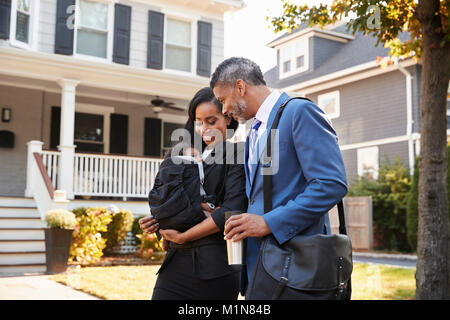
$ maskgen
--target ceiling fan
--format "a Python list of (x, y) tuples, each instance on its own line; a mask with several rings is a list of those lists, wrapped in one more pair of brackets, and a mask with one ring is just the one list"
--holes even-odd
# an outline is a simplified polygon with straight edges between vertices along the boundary
[(156, 96), (156, 98), (151, 100), (151, 104), (152, 110), (156, 113), (158, 113), (164, 110), (165, 109), (170, 109), (180, 111), (185, 111), (185, 109), (180, 107), (178, 107), (172, 102), (166, 102), (162, 99), (159, 98), (159, 96)]

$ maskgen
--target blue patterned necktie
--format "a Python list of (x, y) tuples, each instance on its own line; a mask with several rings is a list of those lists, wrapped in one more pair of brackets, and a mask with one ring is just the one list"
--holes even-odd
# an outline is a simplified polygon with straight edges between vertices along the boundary
[(262, 122), (255, 118), (253, 122), (249, 140), (249, 150), (248, 163), (248, 167), (251, 177), (252, 171), (252, 165), (256, 164), (256, 160), (257, 156), (256, 151), (256, 145), (258, 134), (258, 130)]

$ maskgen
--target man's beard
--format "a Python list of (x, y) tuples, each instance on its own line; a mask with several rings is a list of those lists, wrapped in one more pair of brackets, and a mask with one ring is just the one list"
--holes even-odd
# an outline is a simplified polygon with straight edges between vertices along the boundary
[(245, 102), (236, 102), (232, 107), (233, 110), (232, 115), (240, 124), (244, 123), (248, 120), (244, 118), (243, 115), (247, 107)]

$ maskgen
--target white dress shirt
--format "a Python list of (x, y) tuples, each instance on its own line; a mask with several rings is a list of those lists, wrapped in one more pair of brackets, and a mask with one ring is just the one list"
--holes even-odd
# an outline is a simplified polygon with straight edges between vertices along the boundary
[[(273, 108), (281, 95), (281, 92), (275, 90), (268, 95), (256, 113), (255, 118), (261, 122), (261, 124), (257, 132), (257, 142), (261, 136), (264, 132), (266, 130), (267, 126), (268, 119)], [(256, 159), (257, 156), (254, 154), (249, 154), (248, 164), (253, 163)], [(249, 141), (251, 145), (251, 143), (253, 142)], [(254, 149), (257, 150), (257, 148)], [(248, 170), (251, 171), (251, 169)]]

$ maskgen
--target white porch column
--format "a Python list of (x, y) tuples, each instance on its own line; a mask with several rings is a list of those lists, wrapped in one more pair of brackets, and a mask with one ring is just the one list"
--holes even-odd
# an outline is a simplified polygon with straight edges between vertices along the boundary
[(75, 101), (76, 91), (75, 89), (79, 82), (78, 80), (66, 79), (60, 79), (58, 82), (62, 89), (61, 100), (61, 112), (60, 135), (60, 144), (58, 147), (61, 153), (58, 168), (58, 174), (57, 189), (65, 191), (68, 199), (74, 199), (73, 189), (74, 161), (74, 155), (75, 151), (74, 138), (75, 110)]
[(29, 141), (27, 144), (27, 161), (26, 182), (25, 197), (34, 197), (33, 186), (36, 178), (36, 174), (38, 174), (38, 173), (34, 168), (33, 163), (35, 160), (33, 153), (37, 152), (40, 153), (42, 152), (42, 146), (44, 143), (40, 141), (32, 140), (34, 141)]

